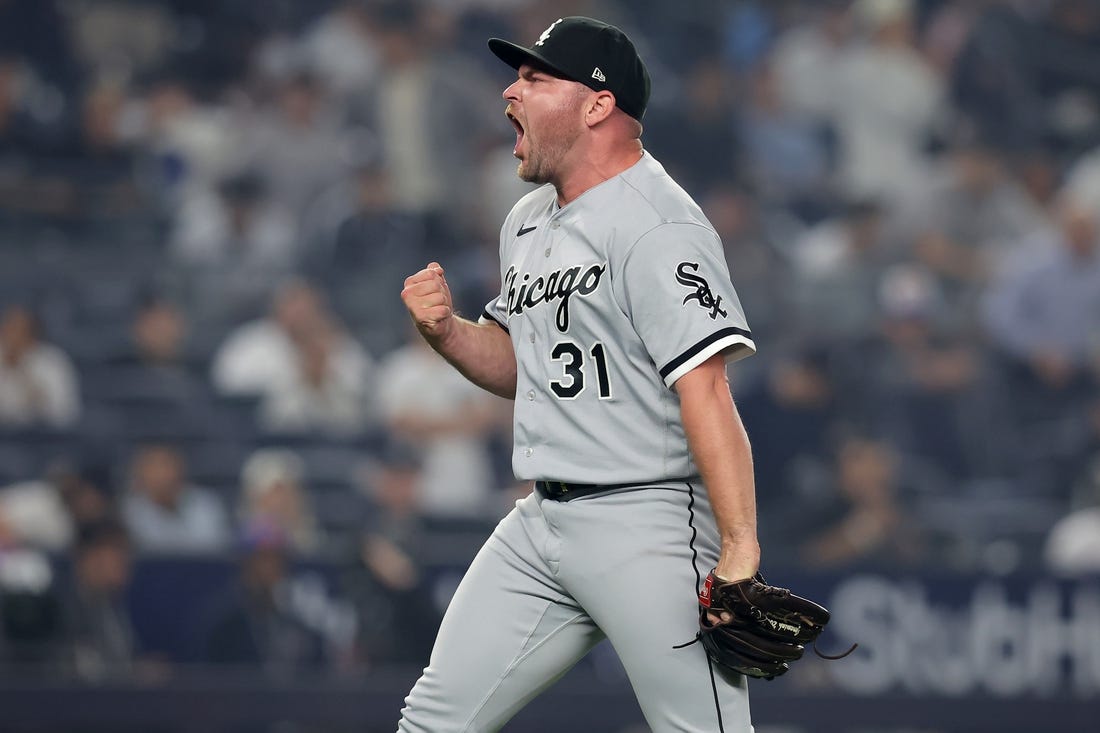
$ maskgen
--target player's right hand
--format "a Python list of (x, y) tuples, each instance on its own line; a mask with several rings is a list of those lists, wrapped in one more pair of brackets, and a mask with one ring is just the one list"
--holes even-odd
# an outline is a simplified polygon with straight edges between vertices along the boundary
[(448, 335), (453, 325), (453, 302), (442, 266), (436, 262), (430, 262), (426, 268), (405, 279), (401, 296), (416, 326), (423, 336), (430, 340), (442, 340)]

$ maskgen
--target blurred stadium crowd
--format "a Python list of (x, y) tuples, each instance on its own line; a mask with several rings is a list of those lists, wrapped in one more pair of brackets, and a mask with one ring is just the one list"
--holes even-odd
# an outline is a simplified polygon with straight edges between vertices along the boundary
[[(588, 14), (620, 25), (638, 42), (655, 81), (643, 142), (702, 206), (719, 232), (760, 353), (732, 370), (734, 392), (754, 445), (765, 564), (1012, 571), (1045, 563), (1065, 571), (1100, 569), (1100, 4), (1087, 0), (664, 1), (660, 0), (271, 0), (0, 0), (0, 577), (6, 662), (62, 663), (83, 676), (130, 670), (140, 649), (125, 599), (133, 561), (151, 557), (218, 557), (240, 562), (192, 660), (265, 666), (342, 665), (421, 659), (438, 619), (424, 604), (419, 567), (450, 552), (455, 533), (485, 534), (521, 490), (510, 474), (509, 405), (470, 386), (417, 340), (398, 296), (404, 278), (434, 258), (443, 263), (465, 314), (475, 316), (499, 288), (496, 253), (499, 222), (526, 185), (518, 180), (500, 94), (512, 74), (484, 49), (489, 35), (531, 40), (562, 14)], [(305, 559), (345, 565), (349, 618), (323, 639), (286, 598), (287, 564)], [(47, 586), (54, 601), (50, 623), (28, 599)]]

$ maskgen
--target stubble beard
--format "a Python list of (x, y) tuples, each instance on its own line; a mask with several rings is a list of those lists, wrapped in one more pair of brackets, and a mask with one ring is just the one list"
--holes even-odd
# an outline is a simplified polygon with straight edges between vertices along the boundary
[(540, 185), (556, 181), (557, 175), (556, 165), (570, 146), (559, 139), (540, 146), (531, 146), (525, 159), (520, 161), (517, 167), (517, 175), (526, 182)]
[(580, 136), (580, 131), (574, 122), (576, 111), (575, 99), (556, 108), (554, 116), (547, 120), (540, 144), (529, 143), (527, 155), (517, 166), (517, 175), (524, 181), (540, 185), (548, 183), (556, 183), (559, 173), (558, 166)]

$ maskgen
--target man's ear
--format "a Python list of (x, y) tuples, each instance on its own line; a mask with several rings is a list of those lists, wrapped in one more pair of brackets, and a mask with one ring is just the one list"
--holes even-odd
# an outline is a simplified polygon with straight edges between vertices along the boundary
[(586, 109), (585, 122), (591, 127), (597, 125), (611, 115), (615, 108), (616, 103), (614, 95), (608, 91), (601, 91), (595, 93), (590, 99)]

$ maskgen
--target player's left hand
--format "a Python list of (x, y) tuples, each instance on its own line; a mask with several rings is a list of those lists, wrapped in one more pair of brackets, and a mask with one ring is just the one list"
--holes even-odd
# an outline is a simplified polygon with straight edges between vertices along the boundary
[[(751, 578), (758, 573), (760, 563), (761, 553), (758, 541), (746, 533), (742, 538), (724, 544), (719, 560), (713, 571), (716, 582), (728, 583), (732, 580)], [(710, 614), (711, 620), (715, 623), (721, 623), (728, 622), (731, 618), (728, 612), (719, 613), (715, 611)]]
[[(791, 662), (801, 659), (806, 643), (814, 643), (831, 617), (825, 608), (786, 589), (768, 585), (759, 573), (753, 577), (731, 582), (718, 579), (712, 571), (699, 594), (700, 628), (698, 639), (703, 645), (712, 661), (724, 668), (752, 677), (771, 679), (786, 672)], [(853, 650), (855, 646), (837, 657), (818, 655), (828, 659), (844, 657)]]

